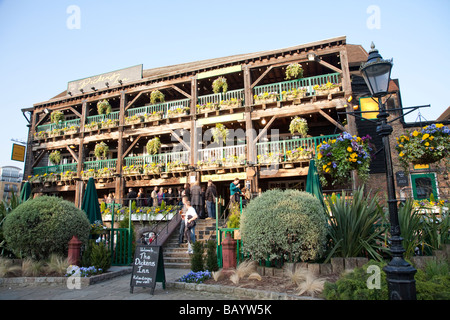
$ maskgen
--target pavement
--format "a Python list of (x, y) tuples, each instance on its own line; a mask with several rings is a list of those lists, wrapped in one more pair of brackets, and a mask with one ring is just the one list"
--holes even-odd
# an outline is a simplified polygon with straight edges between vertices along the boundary
[[(175, 285), (176, 280), (190, 271), (183, 269), (165, 269), (166, 286), (165, 290), (158, 281), (152, 296), (150, 288), (142, 287), (133, 287), (133, 293), (130, 292), (130, 287), (131, 273), (127, 273), (110, 279), (89, 285), (83, 286), (79, 289), (69, 288), (66, 283), (62, 284), (3, 284), (0, 288), (0, 300), (222, 300), (237, 299), (233, 294), (219, 293), (215, 293), (204, 291), (188, 290), (184, 288), (177, 288)], [(109, 271), (116, 272), (129, 267), (112, 267)]]

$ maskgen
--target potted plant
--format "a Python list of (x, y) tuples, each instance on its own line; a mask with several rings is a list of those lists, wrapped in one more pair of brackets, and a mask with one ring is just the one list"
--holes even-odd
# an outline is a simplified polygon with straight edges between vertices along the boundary
[(151, 92), (150, 100), (151, 104), (157, 104), (155, 103), (159, 102), (163, 103), (165, 101), (165, 97), (163, 93), (162, 94), (159, 90), (155, 90)]
[(306, 137), (308, 130), (308, 125), (306, 119), (296, 116), (290, 123), (289, 129), (292, 135), (296, 134), (294, 133), (298, 133), (302, 136), (300, 137)]
[(371, 154), (373, 150), (370, 144), (370, 136), (361, 137), (353, 136), (344, 131), (338, 138), (321, 143), (317, 146), (316, 159), (317, 168), (322, 185), (326, 186), (328, 183), (325, 175), (329, 174), (333, 180), (332, 185), (337, 184), (343, 184), (348, 183), (351, 179), (351, 173), (354, 169), (363, 182), (367, 180), (369, 176), (369, 168), (371, 160)]
[(315, 89), (316, 95), (327, 95), (331, 93), (334, 93), (339, 91), (340, 84), (328, 82), (325, 84), (321, 85), (317, 85), (313, 86), (314, 91)]
[(221, 100), (219, 104), (220, 105), (220, 109), (224, 109), (233, 108), (241, 106), (242, 100), (240, 99), (234, 98), (230, 98), (232, 99), (225, 100)]
[(307, 89), (299, 88), (293, 88), (288, 91), (282, 91), (282, 101), (292, 101), (296, 99), (300, 99), (304, 97), (306, 92), (307, 92)]
[(299, 78), (303, 78), (303, 71), (302, 66), (298, 63), (292, 63), (287, 66), (285, 71), (286, 77), (285, 79), (288, 80), (292, 78), (295, 79)]
[(106, 119), (101, 122), (101, 128), (105, 129), (110, 128), (117, 127), (119, 122), (118, 120), (114, 119)]
[(96, 144), (94, 150), (94, 154), (98, 160), (102, 159), (106, 159), (108, 155), (109, 149), (108, 145), (106, 145), (106, 143), (102, 141), (102, 142)]
[(35, 134), (35, 139), (45, 139), (48, 135), (49, 134), (45, 131), (40, 131), (36, 133)]
[(163, 111), (153, 111), (152, 113), (148, 113), (144, 114), (144, 122), (147, 122), (154, 121), (162, 119), (163, 115)]
[(89, 123), (88, 123), (84, 125), (84, 127), (85, 131), (89, 131), (98, 130), (99, 128), (99, 123), (98, 123), (94, 121)]
[(399, 154), (399, 161), (405, 171), (409, 171), (409, 164), (429, 164), (437, 162), (444, 158), (448, 157), (450, 150), (450, 128), (440, 123), (423, 127), (420, 129), (412, 132), (406, 131), (406, 133), (397, 138), (397, 142), (396, 149)]
[(221, 139), (226, 145), (226, 142), (228, 134), (228, 129), (221, 123), (217, 123), (215, 127), (211, 129), (212, 131), (213, 140), (214, 142), (219, 144)]
[(266, 104), (276, 102), (278, 97), (278, 93), (276, 92), (264, 92), (257, 95), (254, 95), (254, 103), (257, 104)]
[(125, 124), (130, 125), (137, 124), (143, 121), (143, 117), (140, 115), (134, 115), (126, 117), (125, 118)]
[(212, 86), (213, 92), (216, 94), (220, 92), (222, 90), (223, 93), (226, 93), (228, 89), (228, 86), (226, 78), (222, 77), (219, 77), (213, 81)]
[(64, 128), (65, 129), (64, 132), (65, 135), (69, 135), (76, 134), (78, 131), (79, 127), (77, 126), (72, 125), (72, 126)]
[(280, 162), (280, 159), (283, 155), (281, 153), (273, 152), (268, 152), (270, 153), (261, 154), (257, 156), (257, 160), (258, 164), (267, 165), (276, 164)]
[(64, 121), (64, 116), (63, 112), (59, 111), (53, 111), (51, 114), (51, 122), (55, 124), (59, 123), (60, 121)]
[(49, 158), (50, 162), (54, 165), (58, 165), (59, 164), (61, 160), (61, 156), (60, 151), (56, 150), (50, 153)]
[(107, 99), (103, 99), (97, 103), (97, 110), (99, 115), (105, 114), (105, 115), (109, 114), (112, 110), (112, 108)]
[(161, 146), (161, 143), (159, 137), (156, 137), (148, 141), (146, 147), (148, 155), (149, 154), (153, 154), (151, 155), (157, 154)]

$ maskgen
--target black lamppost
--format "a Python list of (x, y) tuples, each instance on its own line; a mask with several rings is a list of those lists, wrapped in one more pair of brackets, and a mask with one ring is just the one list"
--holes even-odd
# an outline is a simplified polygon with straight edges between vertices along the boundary
[(390, 251), (392, 255), (392, 259), (384, 269), (387, 276), (389, 295), (390, 300), (416, 300), (416, 292), (414, 276), (416, 272), (415, 268), (406, 262), (403, 257), (404, 247), (403, 249), (399, 222), (394, 180), (389, 138), (393, 130), (391, 126), (386, 122), (389, 115), (382, 101), (382, 97), (387, 95), (390, 79), (391, 70), (393, 65), (392, 60), (383, 60), (381, 56), (375, 48), (374, 44), (372, 43), (367, 62), (362, 65), (360, 70), (367, 85), (373, 97), (378, 99), (379, 108), (377, 133), (381, 136), (385, 155), (389, 215), (391, 228), (391, 242)]

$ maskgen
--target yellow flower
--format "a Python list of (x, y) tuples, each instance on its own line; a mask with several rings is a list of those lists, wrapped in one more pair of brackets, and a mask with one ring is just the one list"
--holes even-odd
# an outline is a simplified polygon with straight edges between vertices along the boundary
[(320, 154), (319, 152), (318, 157), (319, 160), (323, 157), (321, 153)]
[(413, 136), (416, 137), (419, 135), (419, 131), (418, 133), (416, 130), (413, 132)]
[(400, 152), (399, 156), (402, 157), (405, 155), (403, 152)]
[(429, 134), (427, 133), (423, 135), (422, 140), (426, 140), (429, 136)]
[(350, 156), (352, 159), (356, 157), (357, 157), (357, 153), (355, 152), (350, 155)]
[(403, 148), (404, 146), (401, 144), (398, 145), (399, 148)]
[(330, 168), (327, 168), (325, 171), (327, 174), (330, 170)]
[(348, 152), (352, 152), (354, 150), (349, 146), (347, 149)]
[(442, 128), (444, 125), (441, 123), (435, 125), (437, 129), (438, 128)]
[(325, 166), (324, 164), (322, 170), (325, 170), (327, 167), (326, 163)]
[(426, 142), (425, 145), (426, 146), (428, 147), (429, 146), (429, 142)]
[(434, 138), (434, 136), (430, 136), (429, 139), (429, 140), (433, 140)]

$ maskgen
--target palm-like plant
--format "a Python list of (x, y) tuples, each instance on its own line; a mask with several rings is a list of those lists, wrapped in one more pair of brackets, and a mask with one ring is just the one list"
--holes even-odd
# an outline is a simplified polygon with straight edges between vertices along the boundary
[(344, 192), (340, 198), (334, 197), (326, 200), (330, 210), (328, 218), (329, 222), (328, 234), (329, 238), (329, 247), (326, 262), (332, 257), (351, 257), (368, 256), (376, 260), (381, 260), (381, 254), (384, 228), (382, 226), (383, 211), (379, 205), (376, 195), (371, 197), (370, 192), (365, 196), (363, 187), (355, 191), (352, 198)]

